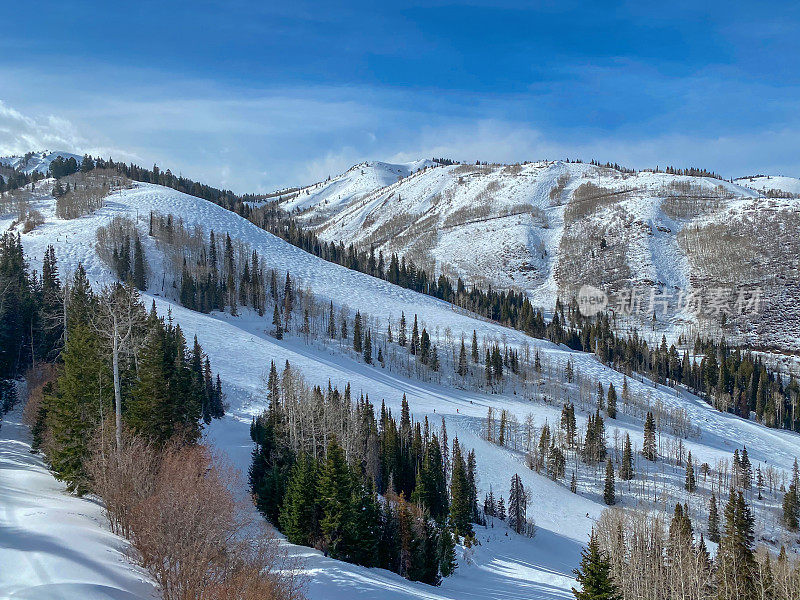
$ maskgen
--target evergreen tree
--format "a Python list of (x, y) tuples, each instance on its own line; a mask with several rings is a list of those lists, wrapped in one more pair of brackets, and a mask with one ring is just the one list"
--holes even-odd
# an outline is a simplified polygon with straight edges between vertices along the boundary
[(712, 493), (709, 503), (708, 535), (710, 540), (715, 543), (719, 543), (720, 537), (719, 517), (716, 497), (714, 493)]
[(473, 330), (472, 342), (471, 353), (473, 363), (478, 363), (479, 359), (478, 344), (477, 339), (477, 335), (475, 330)]
[(791, 481), (788, 491), (784, 495), (782, 504), (784, 525), (791, 531), (797, 531), (800, 524), (800, 503), (798, 497), (798, 491), (796, 481)]
[(523, 533), (527, 526), (527, 520), (526, 515), (527, 511), (528, 497), (520, 478), (516, 473), (511, 480), (508, 511), (509, 525), (516, 533)]
[(466, 350), (464, 341), (462, 338), (458, 362), (456, 371), (458, 375), (462, 376), (466, 376), (467, 372), (467, 365)]
[(607, 405), (607, 413), (610, 418), (615, 419), (617, 414), (617, 395), (613, 383), (610, 383), (607, 393), (607, 397), (606, 401)]
[(401, 347), (405, 347), (407, 339), (406, 338), (406, 321), (404, 313), (401, 313), (400, 325), (398, 335), (398, 343)]
[(574, 571), (577, 580), (581, 587), (580, 591), (575, 588), (571, 588), (576, 600), (622, 600), (622, 596), (612, 576), (610, 560), (600, 549), (595, 533), (593, 530), (588, 545), (582, 552), (582, 557), (579, 568)]
[(453, 574), (457, 566), (455, 551), (455, 543), (449, 527), (444, 527), (439, 537), (439, 547), (438, 552), (439, 570), (443, 578)]
[(344, 451), (335, 439), (330, 442), (327, 451), (327, 456), (320, 474), (318, 488), (318, 495), (321, 506), (321, 517), (320, 524), (323, 537), (323, 543), (332, 557), (346, 559), (351, 551), (346, 529), (350, 518), (351, 497), (353, 486), (350, 472), (345, 460)]
[(463, 457), (458, 439), (454, 437), (452, 455), (452, 471), (450, 489), (450, 515), (454, 531), (459, 536), (468, 536), (472, 534), (470, 496), (466, 465)]
[(626, 433), (623, 451), (622, 463), (620, 467), (619, 475), (621, 480), (626, 481), (632, 480), (634, 476), (633, 455), (631, 445), (630, 436)]
[(133, 283), (136, 288), (141, 291), (145, 290), (147, 286), (146, 277), (146, 271), (144, 254), (140, 238), (136, 234), (134, 245), (134, 256), (133, 279)]
[(691, 451), (689, 451), (687, 460), (685, 476), (685, 482), (684, 486), (686, 491), (692, 493), (696, 491), (696, 481), (692, 459)]
[(615, 484), (613, 464), (609, 456), (606, 463), (606, 469), (604, 487), (603, 499), (606, 505), (612, 505), (616, 503), (615, 492)]
[(366, 364), (372, 364), (372, 347), (371, 332), (369, 328), (365, 336), (364, 335), (363, 350), (363, 358)]
[(353, 330), (353, 350), (360, 355), (363, 351), (362, 326), (361, 321), (361, 316), (359, 311), (357, 311), (354, 319)]
[(644, 442), (642, 452), (646, 459), (652, 461), (657, 460), (656, 439), (656, 429), (655, 420), (652, 412), (648, 411), (644, 427)]
[(327, 334), (330, 339), (336, 339), (336, 330), (337, 332), (336, 326), (333, 304), (331, 300), (330, 304), (328, 324)]
[(280, 527), (290, 543), (310, 546), (314, 545), (319, 534), (319, 516), (317, 508), (317, 488), (318, 484), (317, 465), (314, 459), (303, 453), (291, 469), (279, 518)]
[(274, 310), (272, 323), (274, 327), (274, 334), (277, 340), (281, 340), (283, 337), (283, 329), (281, 321), (281, 317), (279, 309), (276, 303)]
[(746, 600), (755, 599), (755, 585), (757, 569), (753, 546), (754, 540), (754, 520), (741, 491), (732, 490), (724, 512), (725, 524), (717, 555), (717, 588), (719, 600)]

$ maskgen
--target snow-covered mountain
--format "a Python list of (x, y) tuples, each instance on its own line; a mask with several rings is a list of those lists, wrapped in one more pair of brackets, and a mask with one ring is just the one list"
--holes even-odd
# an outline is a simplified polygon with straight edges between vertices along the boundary
[(290, 198), (281, 203), (286, 210), (301, 210), (314, 209), (323, 213), (335, 211), (356, 198), (393, 184), (414, 173), (437, 164), (425, 159), (406, 163), (390, 163), (375, 161), (357, 164), (338, 176), (310, 186), (305, 187), (298, 192), (291, 194)]
[[(354, 393), (368, 393), (372, 401), (399, 413), (401, 397), (407, 396), (414, 419), (446, 423), (449, 434), (477, 452), (479, 498), (490, 490), (507, 495), (510, 477), (518, 472), (531, 498), (529, 513), (538, 525), (532, 540), (512, 533), (502, 524), (478, 531), (479, 546), (459, 549), (457, 573), (437, 588), (407, 581), (392, 573), (338, 562), (312, 549), (285, 544), (290, 553), (304, 559), (311, 600), (368, 599), (553, 598), (569, 598), (580, 549), (603, 509), (602, 482), (577, 460), (568, 465), (580, 472), (575, 494), (564, 481), (555, 481), (526, 467), (523, 449), (489, 443), (480, 435), (488, 408), (506, 412), (516, 427), (530, 418), (535, 427), (559, 423), (565, 394), (575, 398), (578, 430), (584, 430), (593, 408), (583, 404), (598, 382), (623, 390), (623, 375), (599, 363), (593, 355), (575, 352), (457, 310), (446, 303), (316, 258), (269, 234), (234, 213), (206, 201), (156, 185), (138, 184), (112, 192), (101, 209), (72, 221), (57, 218), (48, 180), (31, 189), (27, 201), (45, 220), (21, 237), (32, 268), (40, 269), (45, 249), (53, 244), (62, 275), (73, 271), (82, 262), (94, 287), (115, 281), (114, 274), (96, 253), (97, 231), (117, 217), (127, 217), (139, 228), (151, 274), (144, 302), (178, 322), (189, 340), (196, 335), (221, 378), (230, 408), (226, 417), (206, 428), (207, 441), (227, 454), (233, 464), (246, 474), (250, 458), (249, 423), (267, 406), (262, 377), (271, 360), (280, 365), (287, 361), (314, 385), (352, 385)], [(440, 349), (445, 366), (439, 382), (422, 381), (389, 368), (367, 365), (338, 343), (309, 342), (292, 333), (280, 341), (268, 334), (271, 320), (244, 309), (239, 316), (196, 313), (178, 305), (163, 250), (147, 234), (150, 211), (172, 216), (191, 230), (225, 232), (259, 254), (267, 267), (291, 273), (300, 288), (310, 287), (321, 306), (360, 313), (380, 333), (401, 314), (416, 315)], [(365, 201), (383, 209), (413, 201), (405, 183), (419, 187), (431, 210), (446, 202), (452, 222), (440, 224), (445, 240), (449, 227), (463, 230), (449, 245), (440, 245), (436, 227), (431, 250), (459, 256), (500, 238), (529, 251), (516, 237), (535, 234), (547, 251), (537, 263), (543, 270), (576, 224), (577, 188), (588, 183), (598, 187), (625, 183), (583, 164), (541, 163), (518, 168), (428, 167), (369, 195)], [(19, 521), (34, 513), (51, 511), (52, 498), (31, 503), (31, 494), (42, 494), (42, 484), (31, 485), (14, 469), (42, 469), (38, 461), (12, 462), (0, 466), (0, 482), (18, 482), (0, 509), (4, 563), (19, 565), (11, 586), (0, 576), (0, 596), (84, 598), (91, 585), (111, 586), (101, 598), (129, 598), (134, 581), (118, 578), (108, 566), (119, 561), (120, 540), (109, 537), (96, 513), (70, 503), (70, 510), (84, 510), (90, 517), (80, 521), (83, 551), (108, 562), (92, 571), (44, 570), (23, 559), (34, 542), (57, 558), (69, 553), (69, 529), (46, 531), (48, 520), (32, 524), (33, 533), (20, 528)], [(647, 406), (683, 414), (692, 432), (680, 441), (698, 464), (729, 460), (734, 449), (746, 444), (753, 465), (769, 466), (780, 477), (790, 473), (800, 437), (719, 411), (682, 389), (663, 387), (634, 377), (627, 380), (632, 396)], [(456, 341), (473, 333), (483, 342), (495, 341), (529, 355), (539, 352), (543, 371), (535, 395), (520, 394), (515, 387), (492, 394), (458, 388), (450, 357)], [(658, 498), (653, 508), (670, 511), (676, 501), (688, 502), (693, 519), (704, 524), (711, 482), (692, 495), (683, 490), (683, 469), (664, 460), (652, 481), (643, 475), (649, 461), (636, 460), (642, 477), (618, 497), (624, 507)], [(622, 193), (607, 199), (595, 197), (585, 202), (614, 223), (629, 211), (651, 209), (650, 221), (631, 222), (631, 244), (674, 235), (657, 229), (681, 223), (679, 214), (667, 222), (662, 201), (658, 209), (644, 192)], [(730, 214), (742, 219), (765, 202), (747, 189), (713, 180), (702, 180), (703, 197), (725, 196)], [(759, 540), (796, 547), (777, 521), (780, 496), (771, 490), (758, 510)], [(609, 441), (629, 435), (636, 449), (643, 446), (643, 413), (624, 405), (617, 419), (605, 422)], [(496, 180), (498, 204), (510, 214), (466, 216), (472, 198)], [(574, 371), (593, 383), (588, 392), (560, 378), (569, 360)], [(673, 282), (689, 269), (668, 270), (666, 257), (651, 265), (659, 276)], [(642, 175), (631, 178), (639, 190), (661, 188), (661, 175)], [(0, 231), (21, 229), (16, 213), (0, 214)], [(512, 215), (519, 198), (540, 209), (550, 221), (531, 210)], [(359, 209), (356, 201), (342, 207), (342, 228), (350, 227), (344, 217)], [(546, 279), (558, 285), (557, 263), (548, 267)], [(366, 212), (359, 228), (372, 232)], [(678, 442), (665, 430), (663, 446)], [(618, 242), (612, 229), (608, 233), (608, 246)], [(481, 223), (493, 227), (493, 234), (481, 231)], [(424, 212), (424, 199), (411, 204)], [(4, 425), (0, 437), (12, 435)], [(363, 177), (360, 168), (350, 179)], [(489, 249), (506, 249), (498, 242)], [(42, 549), (42, 560), (52, 560)]]
[(73, 158), (80, 164), (83, 157), (68, 152), (60, 151), (41, 151), (39, 152), (33, 152), (20, 156), (16, 156), (0, 157), (0, 164), (28, 174), (35, 172), (46, 174), (52, 161), (59, 157), (66, 159)]
[(781, 176), (772, 176), (758, 175), (760, 176), (745, 177), (734, 180), (738, 184), (763, 192), (777, 191), (789, 194), (800, 195), (800, 178)]
[[(800, 189), (792, 178), (748, 179), (733, 183), (709, 177), (695, 177), (649, 172), (631, 173), (590, 164), (546, 161), (517, 165), (425, 165), (399, 179), (396, 166), (366, 162), (327, 182), (304, 188), (282, 202), (306, 225), (314, 228), (321, 238), (399, 254), (426, 268), (496, 288), (523, 290), (539, 306), (551, 311), (557, 297), (569, 300), (584, 284), (600, 288), (618, 300), (633, 287), (643, 301), (635, 318), (625, 318), (625, 325), (651, 328), (670, 337), (698, 332), (720, 334), (753, 344), (798, 349), (800, 317), (793, 308), (800, 300), (797, 278), (775, 276), (798, 269), (800, 229), (800, 198), (765, 198), (760, 188)], [(735, 316), (738, 301), (758, 297), (759, 311)], [(655, 325), (646, 303), (654, 292), (669, 310), (658, 312)], [(731, 311), (723, 323), (715, 294), (724, 288)], [(706, 308), (696, 312), (681, 303), (687, 298), (701, 298)]]

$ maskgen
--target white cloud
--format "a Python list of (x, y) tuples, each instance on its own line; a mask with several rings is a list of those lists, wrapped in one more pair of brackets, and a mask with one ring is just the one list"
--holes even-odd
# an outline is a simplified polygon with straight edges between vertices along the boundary
[(80, 152), (82, 146), (85, 142), (78, 134), (76, 128), (67, 120), (52, 114), (48, 115), (41, 119), (37, 119), (23, 114), (0, 100), (0, 155), (22, 154), (31, 150), (61, 150), (75, 152)]

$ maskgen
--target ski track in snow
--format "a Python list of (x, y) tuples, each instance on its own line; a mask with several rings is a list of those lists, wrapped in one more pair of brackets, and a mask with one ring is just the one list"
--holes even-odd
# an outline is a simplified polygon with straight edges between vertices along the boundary
[[(103, 209), (83, 218), (67, 221), (55, 218), (51, 199), (36, 206), (47, 217), (47, 222), (22, 238), (33, 268), (39, 269), (46, 246), (53, 243), (62, 276), (82, 262), (94, 286), (112, 282), (112, 275), (95, 253), (95, 230), (117, 216), (137, 218), (151, 269), (150, 294), (143, 294), (146, 305), (155, 300), (159, 314), (171, 313), (190, 341), (195, 333), (222, 380), (230, 407), (229, 414), (206, 429), (207, 440), (226, 453), (235, 467), (246, 474), (252, 446), (249, 437), (249, 421), (266, 407), (261, 378), (273, 359), (280, 370), (287, 359), (313, 385), (352, 385), (354, 394), (366, 392), (377, 407), (383, 399), (392, 411), (399, 411), (401, 397), (406, 394), (415, 419), (429, 418), (434, 429), (445, 416), (450, 440), (456, 435), (467, 448), (476, 448), (480, 498), (492, 487), (496, 494), (507, 495), (510, 477), (518, 472), (532, 498), (529, 513), (537, 522), (537, 536), (531, 540), (508, 533), (503, 524), (478, 532), (482, 544), (461, 561), (455, 576), (446, 579), (440, 588), (411, 583), (383, 570), (362, 568), (329, 559), (308, 548), (289, 546), (291, 553), (304, 557), (310, 578), (309, 595), (311, 599), (390, 598), (568, 598), (581, 546), (604, 507), (598, 493), (570, 494), (568, 488), (526, 468), (522, 454), (482, 441), (479, 432), (488, 407), (510, 410), (522, 422), (531, 413), (537, 425), (558, 423), (560, 406), (528, 401), (512, 394), (483, 394), (409, 379), (389, 370), (359, 362), (319, 342), (306, 343), (293, 335), (279, 341), (264, 333), (272, 319), (244, 310), (239, 318), (217, 313), (206, 315), (190, 311), (165, 298), (161, 289), (162, 257), (146, 234), (147, 215), (151, 210), (181, 218), (184, 224), (231, 235), (259, 252), (268, 268), (286, 271), (321, 299), (380, 320), (384, 329), (387, 318), (397, 321), (402, 310), (410, 321), (415, 313), (432, 331), (433, 339), (441, 344), (447, 327), (455, 340), (476, 330), (479, 338), (503, 341), (512, 346), (538, 348), (546, 365), (560, 370), (571, 357), (576, 371), (622, 390), (623, 376), (603, 366), (591, 355), (576, 352), (455, 311), (446, 303), (324, 261), (299, 250), (212, 203), (154, 185), (137, 183), (133, 189), (112, 193)], [(630, 391), (687, 411), (690, 421), (702, 431), (699, 437), (685, 441), (697, 461), (713, 465), (716, 459), (729, 458), (735, 447), (747, 446), (752, 464), (767, 463), (788, 471), (800, 447), (800, 436), (767, 428), (731, 415), (718, 412), (693, 395), (629, 378)], [(618, 420), (605, 420), (609, 439), (616, 429), (630, 435), (635, 446), (642, 447), (642, 421), (622, 414)], [(107, 533), (97, 525), (102, 521), (98, 509), (95, 536), (106, 537), (98, 544), (108, 544)], [(11, 218), (0, 217), (0, 231), (10, 226)], [(30, 579), (46, 583), (31, 567)], [(578, 428), (585, 428), (585, 416), (578, 416)]]

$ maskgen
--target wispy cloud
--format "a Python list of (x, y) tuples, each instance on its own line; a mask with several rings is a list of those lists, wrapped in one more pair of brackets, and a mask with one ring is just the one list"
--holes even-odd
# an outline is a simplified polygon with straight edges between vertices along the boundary
[(0, 99), (0, 154), (4, 155), (23, 154), (30, 150), (60, 149), (77, 150), (86, 142), (79, 135), (74, 125), (64, 118), (51, 114), (39, 119), (28, 116), (9, 106)]

